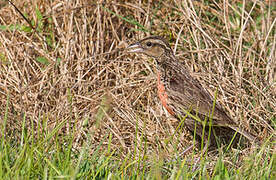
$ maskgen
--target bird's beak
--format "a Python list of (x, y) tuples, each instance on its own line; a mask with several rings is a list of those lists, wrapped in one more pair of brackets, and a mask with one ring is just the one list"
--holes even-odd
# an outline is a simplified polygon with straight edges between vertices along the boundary
[(140, 43), (138, 42), (139, 43), (134, 43), (130, 45), (126, 48), (126, 51), (130, 53), (138, 53), (143, 51), (143, 49)]

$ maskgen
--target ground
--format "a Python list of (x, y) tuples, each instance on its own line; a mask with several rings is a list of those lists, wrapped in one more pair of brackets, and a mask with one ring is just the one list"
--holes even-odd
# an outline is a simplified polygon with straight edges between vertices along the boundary
[[(239, 169), (250, 177), (244, 162), (252, 157), (257, 152), (261, 152), (260, 162), (267, 162), (267, 169), (272, 167), (272, 157), (275, 128), (276, 91), (275, 38), (275, 2), (267, 1), (246, 2), (242, 1), (155, 1), (67, 1), (23, 1), (13, 0), (13, 4), (23, 13), (29, 24), (13, 6), (6, 1), (0, 2), (0, 106), (0, 121), (3, 133), (0, 138), (5, 138), (15, 146), (22, 144), (23, 135), (32, 132), (33, 141), (39, 141), (41, 136), (45, 137), (50, 144), (55, 144), (58, 140), (54, 138), (73, 134), (72, 147), (76, 152), (80, 152), (85, 143), (89, 145), (88, 155), (94, 153), (99, 149), (112, 151), (120, 158), (146, 157), (154, 162), (158, 159), (170, 162), (181, 152), (193, 143), (193, 136), (175, 119), (168, 115), (157, 98), (156, 73), (153, 60), (142, 55), (127, 54), (124, 49), (127, 45), (149, 35), (157, 35), (165, 37), (169, 42), (177, 58), (184, 63), (193, 76), (213, 95), (229, 115), (242, 127), (258, 136), (263, 146), (262, 151), (246, 142), (243, 148), (238, 150), (239, 156), (243, 161), (234, 160), (228, 156), (223, 156), (222, 162), (231, 167)], [(213, 172), (220, 156), (211, 154), (212, 159), (207, 167)], [(191, 152), (200, 157), (200, 149)], [(44, 149), (56, 150), (50, 146)], [(238, 149), (230, 149), (236, 153)]]

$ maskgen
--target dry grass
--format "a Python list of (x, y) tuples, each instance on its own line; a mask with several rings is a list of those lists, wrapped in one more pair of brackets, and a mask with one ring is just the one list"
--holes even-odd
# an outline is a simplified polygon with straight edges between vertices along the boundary
[[(0, 31), (0, 104), (0, 119), (4, 118), (6, 103), (9, 98), (9, 104), (6, 134), (19, 138), (24, 115), (28, 128), (33, 122), (37, 131), (42, 131), (44, 122), (49, 130), (65, 120), (67, 124), (60, 133), (68, 133), (75, 126), (77, 130), (75, 142), (76, 149), (86, 139), (88, 132), (92, 132), (91, 144), (97, 145), (108, 134), (112, 134), (112, 149), (120, 149), (122, 155), (132, 153), (137, 146), (144, 147), (144, 138), (147, 138), (148, 153), (161, 153), (169, 157), (177, 150), (182, 150), (191, 144), (192, 137), (186, 133), (185, 128), (172, 137), (179, 122), (167, 115), (156, 96), (156, 78), (153, 63), (144, 57), (126, 54), (122, 50), (128, 43), (151, 34), (165, 36), (170, 42), (178, 58), (185, 63), (191, 72), (213, 95), (218, 87), (218, 100), (232, 117), (244, 128), (258, 135), (262, 140), (266, 140), (275, 130), (276, 89), (275, 84), (276, 73), (275, 56), (276, 37), (275, 32), (275, 3), (259, 1), (243, 4), (245, 1), (235, 1), (230, 4), (225, 1), (212, 2), (190, 1), (163, 1), (151, 3), (139, 1), (114, 1), (110, 2), (78, 1), (24, 1), (14, 0), (14, 4), (36, 24), (37, 32), (29, 32), (27, 23), (12, 6), (2, 3), (0, 13), (0, 24), (3, 25)], [(169, 144), (165, 143), (167, 138), (172, 138)], [(18, 25), (17, 30), (9, 25)], [(178, 147), (173, 147), (178, 142)], [(108, 144), (106, 139), (103, 143)]]

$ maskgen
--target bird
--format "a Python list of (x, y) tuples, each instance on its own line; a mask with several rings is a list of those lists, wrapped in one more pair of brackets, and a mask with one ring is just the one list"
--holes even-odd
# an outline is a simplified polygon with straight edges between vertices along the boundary
[[(157, 36), (150, 36), (129, 45), (125, 50), (129, 53), (141, 53), (153, 58), (156, 67), (157, 79), (157, 90), (159, 98), (163, 106), (167, 110), (169, 114), (181, 120), (181, 117), (187, 117), (183, 120), (186, 128), (193, 133), (195, 132), (197, 139), (207, 141), (208, 146), (217, 146), (217, 138), (221, 138), (226, 139), (226, 142), (230, 142), (234, 135), (238, 134), (243, 136), (253, 143), (257, 139), (254, 135), (239, 127), (239, 125), (227, 114), (219, 103), (216, 101), (214, 107), (214, 99), (207, 90), (203, 88), (203, 87), (197, 79), (193, 78), (189, 71), (183, 63), (176, 58), (168, 42), (163, 37)], [(211, 131), (211, 137), (209, 134)]]

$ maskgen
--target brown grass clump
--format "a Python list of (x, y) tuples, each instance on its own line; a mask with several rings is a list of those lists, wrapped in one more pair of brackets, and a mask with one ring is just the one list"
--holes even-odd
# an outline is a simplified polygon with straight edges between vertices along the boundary
[[(164, 111), (156, 95), (156, 80), (153, 63), (140, 56), (126, 54), (122, 50), (129, 42), (151, 34), (164, 36), (169, 40), (179, 59), (185, 63), (192, 73), (213, 95), (218, 87), (218, 100), (230, 115), (246, 129), (255, 133), (264, 140), (274, 133), (276, 101), (275, 72), (275, 46), (276, 42), (275, 27), (275, 11), (272, 11), (273, 1), (267, 3), (260, 1), (243, 5), (242, 1), (229, 4), (221, 2), (177, 1), (144, 2), (140, 1), (82, 1), (24, 1), (14, 0), (14, 4), (35, 24), (36, 32), (32, 31), (26, 21), (8, 4), (1, 4), (0, 17), (1, 28), (0, 33), (0, 110), (0, 119), (2, 125), (8, 102), (7, 134), (19, 138), (23, 119), (26, 118), (26, 124), (29, 129), (33, 124), (36, 131), (42, 131), (46, 123), (48, 131), (65, 120), (66, 124), (61, 133), (67, 133), (75, 127), (77, 131), (75, 143), (76, 149), (87, 137), (88, 133), (92, 133), (91, 144), (97, 145), (101, 140), (105, 145), (109, 141), (102, 138), (112, 133), (112, 149), (119, 149), (123, 155), (133, 152), (136, 143), (142, 148), (146, 137), (148, 150), (170, 156), (175, 149), (181, 151), (191, 144), (191, 136), (183, 130), (179, 131), (172, 137), (179, 123)], [(173, 147), (174, 142), (178, 142), (178, 147)], [(166, 141), (171, 138), (170, 144)]]

